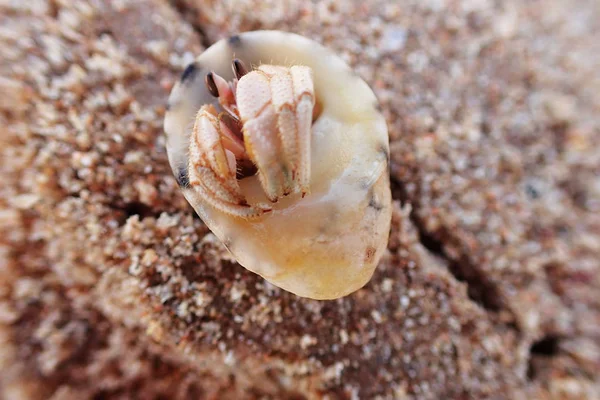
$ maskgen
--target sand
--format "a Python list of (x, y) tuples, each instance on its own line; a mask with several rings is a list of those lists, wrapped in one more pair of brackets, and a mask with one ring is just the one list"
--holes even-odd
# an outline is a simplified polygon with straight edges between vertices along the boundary
[[(5, 1), (0, 2), (0, 172), (0, 399), (167, 398), (202, 399), (342, 399), (401, 398), (414, 399), (594, 399), (600, 397), (600, 72), (600, 5), (594, 0), (478, 1), (229, 1)], [(187, 64), (209, 44), (244, 30), (281, 29), (307, 35), (336, 51), (374, 88), (389, 124), (394, 211), (389, 248), (369, 285), (338, 301), (320, 302), (298, 298), (273, 286), (237, 265), (184, 200), (168, 167), (162, 124), (168, 92)]]

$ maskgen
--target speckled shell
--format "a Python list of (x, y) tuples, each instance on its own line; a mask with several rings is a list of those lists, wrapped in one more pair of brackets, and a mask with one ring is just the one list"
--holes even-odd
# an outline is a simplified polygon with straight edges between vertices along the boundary
[[(185, 196), (201, 218), (244, 267), (260, 275), (270, 282), (297, 295), (317, 299), (335, 299), (351, 293), (367, 283), (387, 245), (391, 216), (391, 198), (388, 169), (389, 149), (386, 123), (378, 108), (376, 97), (366, 83), (338, 57), (316, 42), (294, 34), (275, 31), (255, 31), (241, 34), (215, 43), (186, 68), (180, 80), (174, 87), (170, 96), (164, 126), (167, 137), (167, 147), (170, 164)], [(203, 104), (218, 103), (205, 88), (204, 77), (211, 69), (226, 79), (232, 79), (231, 63), (233, 56), (241, 59), (246, 65), (255, 66), (266, 63), (285, 66), (304, 65), (313, 68), (316, 99), (324, 109), (312, 127), (311, 162), (311, 193), (304, 198), (297, 195), (287, 197), (274, 204), (273, 211), (257, 219), (251, 220), (228, 216), (200, 201), (187, 182), (187, 148), (196, 113)], [(253, 176), (242, 180), (239, 184), (249, 201), (266, 201), (257, 178)]]

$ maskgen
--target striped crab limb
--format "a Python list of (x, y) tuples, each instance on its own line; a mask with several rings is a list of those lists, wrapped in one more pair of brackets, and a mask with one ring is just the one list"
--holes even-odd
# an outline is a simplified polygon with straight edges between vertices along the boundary
[(294, 66), (290, 68), (270, 65), (262, 65), (257, 69), (247, 74), (238, 82), (236, 96), (238, 109), (243, 126), (244, 139), (249, 156), (258, 168), (262, 186), (269, 200), (274, 201), (285, 195), (301, 192), (303, 196), (309, 192), (310, 166), (310, 138), (314, 104), (315, 104), (311, 69), (304, 66)]
[(189, 146), (189, 184), (195, 191), (198, 197), (212, 206), (227, 214), (248, 218), (257, 217), (271, 209), (265, 204), (249, 205), (241, 192), (237, 179), (237, 159), (245, 158), (245, 152), (242, 140), (235, 135), (232, 131), (223, 115), (218, 115), (213, 105), (203, 105), (197, 115)]
[(235, 79), (230, 83), (211, 71), (206, 77), (206, 84), (210, 93), (219, 99), (219, 103), (233, 119), (240, 122), (235, 127), (241, 127), (246, 156), (257, 169), (260, 182), (266, 196), (272, 202), (276, 202), (282, 197), (294, 193), (308, 194), (310, 187), (310, 140), (315, 100), (311, 69), (304, 66), (293, 66), (289, 68), (280, 66), (262, 65), (255, 70), (249, 72), (240, 60), (234, 59), (232, 63)]

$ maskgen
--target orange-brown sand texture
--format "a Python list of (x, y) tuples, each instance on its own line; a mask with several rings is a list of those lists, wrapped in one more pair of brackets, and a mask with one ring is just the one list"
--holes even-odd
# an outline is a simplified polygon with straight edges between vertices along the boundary
[[(0, 1), (0, 399), (527, 399), (599, 399), (600, 392), (600, 2), (546, 0), (306, 1), (160, 0), (4, 1)], [(302, 299), (274, 287), (236, 264), (183, 199), (168, 166), (162, 124), (168, 92), (186, 65), (209, 44), (244, 30), (277, 29), (296, 32), (321, 42), (343, 57), (375, 90), (389, 124), (394, 211), (389, 248), (369, 285), (344, 299), (324, 302)]]

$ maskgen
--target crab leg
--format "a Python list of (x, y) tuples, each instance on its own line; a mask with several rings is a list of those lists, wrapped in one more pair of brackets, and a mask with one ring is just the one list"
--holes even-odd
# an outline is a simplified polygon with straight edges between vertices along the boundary
[[(283, 195), (300, 192), (304, 195), (309, 192), (310, 168), (310, 142), (313, 111), (315, 102), (311, 71), (309, 67), (295, 66), (288, 68), (270, 65), (261, 65), (258, 69), (243, 76), (237, 84), (236, 95), (238, 111), (244, 127), (244, 141), (251, 160), (255, 162), (261, 174), (261, 182), (268, 198), (272, 201)], [(274, 161), (271, 157), (273, 151), (278, 151), (279, 159)], [(269, 141), (270, 147), (265, 145), (265, 141)]]
[(296, 105), (295, 115), (296, 119), (298, 148), (297, 173), (297, 179), (303, 196), (310, 192), (310, 174), (311, 152), (311, 130), (315, 100), (311, 69), (303, 66), (291, 66), (290, 71), (292, 76)]
[(247, 204), (242, 204), (228, 203), (219, 198), (213, 193), (210, 190), (200, 179), (197, 180), (191, 180), (190, 185), (196, 190), (191, 193), (193, 193), (197, 201), (207, 203), (216, 209), (224, 213), (234, 216), (249, 219), (258, 217), (271, 210), (270, 206), (260, 205), (251, 206)]
[(264, 73), (268, 79), (271, 92), (271, 98), (272, 106), (277, 117), (277, 131), (283, 155), (281, 162), (285, 165), (285, 172), (283, 192), (284, 195), (298, 191), (297, 179), (298, 149), (298, 127), (296, 122), (293, 79), (289, 69), (277, 66), (264, 65), (259, 68), (258, 73)]
[(195, 188), (199, 197), (221, 211), (235, 215), (242, 215), (247, 218), (254, 215), (258, 215), (269, 210), (268, 206), (261, 205), (249, 206), (240, 190), (236, 177), (236, 161), (235, 152), (243, 151), (243, 144), (216, 115), (216, 111), (212, 105), (205, 105), (200, 110), (197, 115), (190, 143), (190, 153), (188, 170), (190, 177), (190, 185)]
[(274, 202), (284, 194), (286, 181), (291, 179), (291, 171), (285, 157), (281, 157), (280, 146), (281, 146), (277, 127), (277, 116), (271, 104), (271, 90), (268, 75), (256, 71), (252, 71), (243, 77), (237, 84), (237, 97), (238, 109), (243, 125), (244, 143), (249, 157), (258, 168), (260, 180), (268, 200)]
[[(244, 217), (268, 211), (271, 207), (264, 205), (249, 206), (237, 182), (237, 176), (244, 177), (258, 170), (258, 177), (267, 199), (272, 202), (292, 193), (301, 193), (303, 197), (309, 192), (310, 170), (311, 128), (315, 102), (311, 68), (301, 66), (286, 67), (270, 65), (262, 65), (250, 73), (239, 59), (233, 59), (232, 68), (235, 78), (231, 83), (213, 72), (206, 74), (205, 82), (208, 91), (217, 98), (224, 112), (218, 113), (212, 105), (205, 105), (198, 112), (190, 146), (190, 181), (197, 189), (197, 194), (215, 207), (225, 212)], [(241, 211), (253, 207), (253, 211)]]

